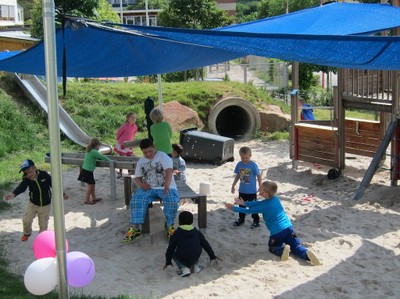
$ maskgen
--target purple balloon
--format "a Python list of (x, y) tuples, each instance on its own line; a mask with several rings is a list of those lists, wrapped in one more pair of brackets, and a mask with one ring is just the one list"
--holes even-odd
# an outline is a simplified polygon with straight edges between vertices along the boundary
[(93, 279), (95, 275), (95, 266), (93, 260), (89, 256), (82, 252), (77, 251), (73, 251), (66, 254), (67, 261), (67, 278), (69, 286), (79, 288), (88, 285)]

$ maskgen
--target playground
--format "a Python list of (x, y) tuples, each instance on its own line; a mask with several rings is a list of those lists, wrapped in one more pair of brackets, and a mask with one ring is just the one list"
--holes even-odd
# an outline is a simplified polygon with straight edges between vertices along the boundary
[[(188, 163), (188, 183), (195, 191), (199, 192), (199, 182), (212, 182), (212, 192), (207, 198), (207, 222), (206, 235), (216, 254), (223, 260), (212, 266), (204, 252), (201, 258), (202, 271), (187, 278), (182, 278), (175, 274), (176, 267), (163, 270), (167, 240), (164, 234), (164, 217), (160, 205), (156, 204), (150, 209), (151, 229), (143, 238), (131, 244), (123, 244), (122, 239), (129, 224), (129, 211), (125, 210), (123, 183), (118, 181), (115, 201), (110, 198), (110, 175), (108, 167), (99, 167), (96, 171), (97, 183), (96, 190), (103, 199), (100, 203), (90, 206), (83, 204), (85, 188), (76, 179), (79, 171), (78, 167), (63, 172), (64, 186), (69, 199), (64, 201), (66, 233), (70, 251), (78, 250), (86, 253), (93, 259), (96, 269), (96, 275), (92, 283), (80, 289), (70, 288), (71, 293), (110, 297), (122, 294), (136, 295), (142, 298), (229, 298), (249, 298), (250, 293), (256, 298), (397, 298), (400, 290), (397, 280), (400, 275), (400, 231), (400, 204), (398, 200), (398, 188), (388, 186), (390, 172), (378, 169), (362, 199), (356, 201), (352, 199), (372, 158), (349, 154), (346, 163), (346, 176), (333, 180), (328, 180), (326, 174), (330, 167), (322, 165), (318, 169), (310, 162), (299, 161), (298, 170), (292, 169), (292, 162), (288, 155), (289, 141), (235, 143), (235, 162), (239, 159), (238, 152), (239, 146), (248, 145), (253, 149), (253, 158), (261, 168), (268, 167), (267, 177), (277, 182), (279, 196), (303, 244), (314, 251), (322, 261), (323, 266), (313, 267), (291, 255), (288, 262), (282, 262), (267, 251), (268, 234), (263, 222), (259, 229), (250, 230), (251, 217), (247, 217), (244, 225), (238, 228), (231, 226), (238, 216), (225, 209), (224, 202), (233, 200), (230, 191), (235, 163), (228, 162), (220, 166), (208, 164)], [(13, 201), (13, 208), (0, 216), (1, 237), (11, 263), (12, 271), (20, 275), (35, 258), (32, 253), (33, 237), (21, 246), (20, 235), (22, 214), (27, 200), (23, 198)], [(190, 210), (195, 216), (194, 223), (198, 224), (198, 206), (190, 201), (185, 205), (180, 206), (180, 210)], [(38, 231), (36, 221), (33, 230)], [(390, 162), (387, 158), (384, 167)]]

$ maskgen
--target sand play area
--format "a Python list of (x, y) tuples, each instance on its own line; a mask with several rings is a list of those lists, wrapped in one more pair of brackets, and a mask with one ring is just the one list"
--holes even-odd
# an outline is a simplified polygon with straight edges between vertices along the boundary
[[(210, 264), (207, 254), (203, 251), (201, 262), (205, 269), (184, 279), (176, 274), (177, 267), (163, 269), (168, 241), (164, 233), (164, 217), (159, 203), (150, 210), (151, 234), (126, 245), (121, 241), (129, 226), (130, 214), (124, 205), (123, 180), (117, 179), (117, 201), (110, 200), (110, 187), (109, 172), (108, 168), (97, 168), (95, 172), (97, 196), (104, 199), (95, 205), (84, 205), (85, 188), (77, 180), (79, 169), (74, 168), (63, 171), (64, 189), (70, 198), (64, 202), (66, 235), (70, 251), (81, 251), (90, 256), (95, 263), (96, 273), (93, 282), (82, 288), (70, 288), (70, 294), (100, 295), (109, 298), (124, 294), (146, 298), (361, 298), (400, 298), (400, 193), (398, 187), (390, 187), (389, 171), (384, 169), (378, 171), (362, 199), (354, 203), (352, 199), (371, 159), (357, 156), (346, 159), (345, 176), (335, 180), (328, 180), (326, 174), (329, 168), (324, 166), (316, 167), (311, 163), (300, 162), (297, 170), (292, 169), (292, 163), (289, 157), (289, 145), (288, 141), (235, 143), (235, 161), (218, 166), (188, 162), (187, 183), (198, 192), (200, 182), (211, 182), (213, 192), (207, 197), (208, 227), (205, 234), (220, 261)], [(245, 224), (239, 227), (232, 226), (238, 215), (225, 209), (224, 202), (233, 201), (233, 196), (230, 192), (235, 164), (239, 160), (238, 149), (245, 144), (253, 149), (253, 159), (261, 169), (268, 169), (267, 178), (278, 183), (278, 193), (300, 239), (304, 245), (314, 251), (323, 264), (315, 267), (291, 255), (286, 263), (267, 251), (268, 232), (263, 222), (260, 228), (250, 229), (251, 217), (247, 215)], [(13, 208), (1, 214), (0, 227), (1, 242), (10, 262), (11, 271), (23, 276), (26, 269), (35, 259), (32, 252), (32, 243), (39, 229), (35, 218), (33, 236), (25, 243), (20, 241), (22, 227), (21, 220), (28, 197), (27, 192), (10, 201)], [(191, 202), (180, 206), (180, 211), (187, 210), (193, 212), (197, 223), (197, 205)], [(54, 227), (51, 215), (50, 228)]]

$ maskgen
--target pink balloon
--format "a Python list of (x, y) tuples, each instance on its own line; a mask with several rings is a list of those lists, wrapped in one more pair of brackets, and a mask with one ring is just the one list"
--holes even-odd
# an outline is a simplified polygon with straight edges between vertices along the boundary
[(68, 285), (72, 287), (78, 287), (76, 288), (82, 287), (89, 284), (93, 279), (95, 275), (95, 266), (93, 260), (89, 256), (84, 253), (77, 251), (73, 251), (66, 254), (67, 261), (67, 275)]
[[(37, 259), (49, 257), (56, 257), (56, 249), (55, 232), (50, 230), (46, 230), (38, 234), (34, 240), (32, 247), (34, 256)], [(69, 241), (65, 240), (66, 252), (68, 252), (68, 242)]]

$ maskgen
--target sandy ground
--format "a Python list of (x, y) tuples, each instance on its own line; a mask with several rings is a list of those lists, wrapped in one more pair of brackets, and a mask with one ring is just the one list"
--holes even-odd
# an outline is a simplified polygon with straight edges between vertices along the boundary
[[(184, 279), (176, 275), (176, 268), (163, 269), (168, 241), (163, 230), (164, 219), (161, 207), (157, 203), (150, 211), (152, 233), (130, 244), (121, 243), (125, 232), (129, 226), (130, 215), (124, 204), (122, 179), (117, 180), (117, 201), (110, 200), (109, 170), (105, 168), (97, 168), (95, 172), (97, 194), (104, 200), (93, 206), (83, 204), (85, 187), (77, 181), (78, 167), (63, 172), (64, 189), (71, 199), (64, 201), (66, 235), (70, 251), (81, 251), (90, 256), (95, 263), (96, 273), (94, 280), (84, 288), (70, 288), (70, 293), (111, 297), (123, 294), (137, 295), (143, 298), (347, 298), (399, 298), (400, 288), (400, 197), (398, 187), (390, 187), (389, 171), (383, 169), (378, 171), (363, 198), (357, 202), (351, 201), (371, 159), (355, 156), (347, 160), (346, 176), (333, 181), (326, 179), (327, 167), (316, 168), (313, 164), (301, 162), (297, 170), (293, 169), (289, 156), (288, 142), (274, 142), (262, 143), (253, 141), (235, 144), (235, 161), (216, 166), (206, 164), (188, 163), (188, 184), (198, 191), (200, 182), (211, 182), (212, 194), (208, 196), (208, 226), (206, 236), (218, 257), (223, 260), (211, 265), (205, 251), (200, 259), (205, 269)], [(238, 216), (224, 208), (224, 203), (233, 199), (230, 191), (235, 163), (239, 161), (238, 150), (241, 145), (249, 145), (253, 150), (253, 159), (262, 168), (268, 169), (267, 178), (278, 183), (278, 194), (303, 244), (314, 251), (324, 264), (316, 267), (291, 256), (287, 262), (282, 262), (267, 251), (268, 232), (264, 224), (258, 229), (250, 230), (251, 217), (247, 217), (244, 225), (237, 228), (232, 225)], [(1, 214), (0, 227), (1, 241), (13, 272), (23, 276), (26, 269), (35, 259), (32, 252), (32, 243), (39, 229), (35, 218), (33, 236), (24, 244), (20, 240), (22, 226), (21, 220), (27, 201), (27, 193), (11, 201), (12, 209)], [(197, 206), (193, 203), (180, 206), (180, 210), (188, 210), (194, 213), (197, 224)], [(49, 226), (53, 229), (53, 216)]]

